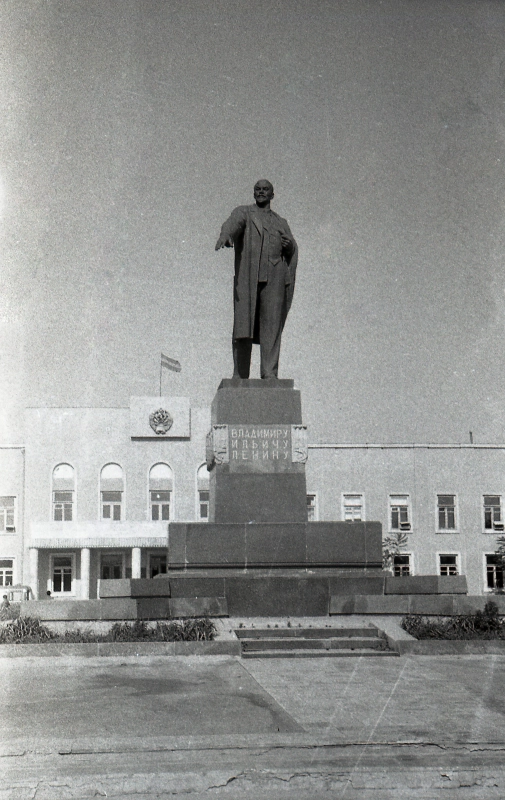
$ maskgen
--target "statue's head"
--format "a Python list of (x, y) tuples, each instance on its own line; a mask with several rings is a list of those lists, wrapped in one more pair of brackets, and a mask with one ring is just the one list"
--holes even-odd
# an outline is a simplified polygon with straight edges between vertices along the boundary
[(261, 204), (271, 200), (274, 196), (274, 190), (273, 186), (271, 182), (265, 179), (259, 179), (254, 186), (254, 195), (255, 201), (259, 204)]

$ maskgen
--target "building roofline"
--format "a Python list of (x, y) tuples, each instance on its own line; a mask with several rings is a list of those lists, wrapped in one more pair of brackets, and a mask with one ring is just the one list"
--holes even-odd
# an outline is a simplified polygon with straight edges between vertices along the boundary
[(431, 449), (486, 450), (505, 450), (505, 444), (450, 443), (446, 444), (428, 443), (389, 443), (358, 443), (354, 444), (350, 443), (309, 443), (307, 448), (312, 449), (379, 449), (383, 450), (390, 449)]
[(66, 410), (75, 409), (98, 410), (129, 410), (130, 406), (51, 406), (45, 405), (47, 406), (25, 406), (23, 410)]

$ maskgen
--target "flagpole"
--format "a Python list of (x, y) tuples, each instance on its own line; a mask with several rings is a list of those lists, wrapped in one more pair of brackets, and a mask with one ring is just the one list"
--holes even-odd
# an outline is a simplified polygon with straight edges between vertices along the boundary
[(160, 397), (161, 399), (162, 389), (162, 361), (160, 357)]

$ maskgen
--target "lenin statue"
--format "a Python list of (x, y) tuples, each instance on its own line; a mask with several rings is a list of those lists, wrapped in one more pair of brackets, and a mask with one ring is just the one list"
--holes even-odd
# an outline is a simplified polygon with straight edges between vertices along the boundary
[(223, 225), (215, 250), (225, 247), (235, 247), (234, 306), (234, 324), (232, 341), (234, 365), (233, 378), (249, 378), (252, 343), (260, 344), (261, 379), (277, 378), (282, 331), (292, 300), (295, 282), (298, 249), (287, 222), (269, 207), (274, 194), (272, 183), (266, 180), (259, 180), (254, 187), (255, 204), (236, 207)]

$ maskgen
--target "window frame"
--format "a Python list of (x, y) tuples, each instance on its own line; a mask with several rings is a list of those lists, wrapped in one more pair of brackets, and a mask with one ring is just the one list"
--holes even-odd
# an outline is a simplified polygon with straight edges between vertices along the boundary
[[(307, 514), (308, 517), (308, 511), (310, 507), (313, 510), (313, 518), (307, 520), (315, 522), (319, 521), (319, 498), (317, 492), (306, 492)], [(313, 497), (313, 504), (309, 507), (308, 499)]]
[[(412, 503), (410, 493), (402, 492), (389, 492), (388, 497), (388, 533), (392, 534), (399, 533), (412, 533), (413, 529)], [(393, 523), (392, 516), (394, 507), (399, 509), (406, 508), (407, 510), (407, 521), (402, 523), (400, 518), (401, 512), (399, 514), (398, 527), (393, 527)], [(396, 498), (406, 498), (405, 504), (392, 501)]]
[[(13, 503), (12, 506), (4, 505), (0, 507), (0, 516), (3, 517), (3, 529), (0, 529), (0, 535), (11, 535), (16, 533), (17, 523), (17, 495), (5, 495), (1, 497), (12, 498)], [(8, 515), (11, 509), (12, 507), (12, 525), (8, 526)]]
[[(210, 487), (206, 489), (201, 489), (197, 487), (197, 510), (198, 522), (209, 522), (210, 506)], [(207, 510), (207, 515), (202, 517), (201, 509), (205, 503)], [(202, 500), (200, 496), (202, 492), (206, 492), (209, 496), (206, 500)]]
[[(100, 506), (101, 516), (100, 518), (102, 522), (112, 522), (116, 523), (124, 520), (124, 491), (118, 490), (100, 489)], [(119, 502), (115, 501), (107, 501), (103, 499), (103, 494), (108, 493), (110, 494), (115, 493), (122, 495)], [(112, 516), (108, 517), (104, 517), (104, 505), (110, 506), (112, 510)], [(119, 518), (115, 520), (113, 508), (119, 506)]]
[[(50, 555), (49, 566), (50, 570), (49, 581), (51, 594), (55, 597), (76, 597), (76, 552), (52, 552)], [(71, 588), (70, 592), (65, 592), (63, 591), (57, 592), (54, 587), (54, 578), (55, 566), (54, 562), (55, 558), (70, 558), (71, 562)]]
[[(53, 465), (51, 470), (50, 499), (50, 519), (52, 523), (75, 522), (77, 519), (77, 475), (75, 466), (69, 461), (59, 461)], [(54, 514), (55, 510), (55, 502), (54, 498), (55, 492), (72, 492), (71, 510), (72, 516), (71, 520), (55, 520)], [(55, 488), (54, 475), (56, 469), (62, 466), (69, 467), (72, 471), (72, 478), (73, 484), (71, 489), (67, 488)]]
[[(412, 552), (402, 552), (393, 556), (393, 577), (409, 577), (415, 575), (414, 568), (414, 558)], [(409, 559), (408, 566), (410, 571), (405, 575), (401, 574), (396, 576), (395, 569), (396, 566), (395, 561), (396, 558), (403, 558), (406, 557)]]
[[(210, 492), (210, 474), (207, 468), (206, 462), (202, 462), (198, 466), (195, 472), (195, 520), (198, 522), (208, 522), (210, 513), (210, 496), (207, 502), (208, 518), (201, 517), (200, 512), (200, 492), (205, 491)], [(205, 474), (205, 478), (200, 478), (199, 475), (200, 471)]]
[[(436, 534), (452, 534), (459, 533), (459, 503), (458, 494), (455, 492), (447, 492), (437, 491), (435, 497), (435, 514)], [(454, 498), (454, 528), (439, 528), (439, 509), (443, 506), (439, 506), (438, 499), (440, 497), (448, 497), (451, 496)], [(446, 504), (445, 508), (450, 508)]]
[[(481, 506), (482, 514), (482, 529), (483, 533), (492, 535), (496, 533), (501, 534), (504, 532), (505, 528), (503, 514), (503, 498), (500, 493), (492, 494), (488, 493), (482, 495), (482, 502)], [(486, 505), (484, 501), (486, 497), (497, 497), (499, 500), (499, 507), (500, 520), (493, 520), (491, 527), (486, 527)], [(487, 508), (495, 508), (497, 507), (488, 504)], [(496, 522), (500, 523), (498, 527), (496, 527)]]
[(157, 574), (167, 574), (168, 570), (168, 553), (166, 549), (163, 549), (160, 553), (160, 551), (151, 550), (147, 552), (147, 566), (146, 577), (149, 579), (155, 579), (151, 576), (152, 568), (152, 563), (153, 559), (165, 557), (166, 561), (166, 567), (165, 572), (161, 572)]
[[(126, 552), (112, 548), (110, 549), (101, 549), (99, 557), (99, 566), (98, 575), (100, 580), (120, 580), (126, 578)], [(119, 556), (121, 559), (121, 568), (122, 576), (119, 578), (102, 578), (103, 556)]]
[[(100, 522), (106, 523), (113, 522), (115, 523), (127, 520), (126, 509), (126, 498), (127, 488), (125, 471), (119, 460), (116, 461), (112, 460), (103, 464), (98, 473), (98, 518)], [(112, 518), (103, 518), (103, 511), (102, 492), (121, 491), (121, 503), (120, 520), (115, 520)], [(103, 471), (110, 466), (120, 467), (121, 473), (121, 479), (102, 478)], [(102, 480), (108, 481), (113, 480), (121, 481), (122, 488), (118, 489), (102, 484)]]
[[(484, 594), (490, 594), (495, 593), (496, 588), (501, 589), (505, 589), (505, 570), (502, 570), (502, 587), (488, 587), (488, 566), (497, 566), (495, 565), (489, 565), (487, 560), (489, 556), (496, 557), (496, 553), (485, 552), (483, 555), (483, 566), (484, 588)], [(495, 574), (496, 576), (496, 569)]]
[[(175, 489), (175, 478), (174, 469), (168, 461), (162, 460), (151, 463), (147, 470), (146, 482), (147, 500), (147, 508), (146, 512), (148, 521), (153, 522), (166, 523), (175, 521), (175, 500), (176, 496)], [(152, 508), (151, 493), (157, 491), (170, 491), (169, 510), (169, 520), (152, 520)], [(151, 488), (151, 470), (160, 465), (168, 468), (170, 475), (168, 479), (170, 485), (168, 489), (157, 489)]]
[[(155, 522), (167, 522), (172, 521), (172, 500), (173, 490), (163, 490), (149, 489), (149, 503), (150, 521)], [(166, 500), (153, 501), (152, 494), (159, 493), (169, 494), (168, 501)], [(153, 507), (157, 507), (161, 512), (158, 517), (158, 519), (153, 519)], [(168, 516), (165, 520), (163, 517), (163, 509), (168, 506)]]
[(5, 575), (3, 574), (6, 570), (11, 572), (12, 583), (2, 583), (0, 586), (0, 591), (6, 588), (14, 586), (17, 581), (15, 580), (16, 576), (16, 561), (15, 557), (7, 556), (1, 556), (0, 561), (11, 561), (11, 567), (0, 567), (0, 573), (2, 573), (2, 580), (5, 580)]
[[(74, 521), (75, 495), (75, 490), (62, 490), (53, 488), (52, 493), (52, 522), (70, 522)], [(71, 501), (58, 501), (54, 498), (57, 493), (64, 494), (71, 494)], [(58, 505), (62, 506), (62, 520), (55, 519), (56, 509)], [(65, 510), (66, 506), (70, 506), (70, 519), (65, 519)]]
[(458, 552), (449, 552), (446, 550), (442, 551), (437, 551), (436, 555), (437, 569), (437, 573), (439, 576), (448, 576), (452, 573), (446, 573), (446, 575), (442, 574), (442, 570), (441, 557), (454, 557), (455, 559), (456, 572), (452, 574), (457, 575), (461, 575), (461, 554)]
[[(341, 520), (345, 522), (362, 522), (366, 521), (365, 494), (364, 492), (341, 492)], [(346, 519), (345, 513), (346, 503), (346, 498), (360, 498), (361, 500), (360, 506), (361, 510), (361, 514), (360, 519)]]

